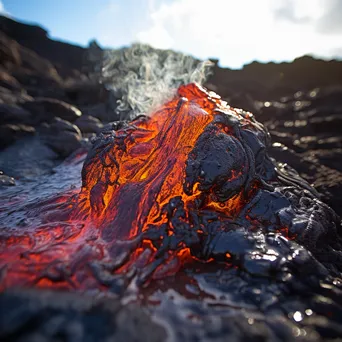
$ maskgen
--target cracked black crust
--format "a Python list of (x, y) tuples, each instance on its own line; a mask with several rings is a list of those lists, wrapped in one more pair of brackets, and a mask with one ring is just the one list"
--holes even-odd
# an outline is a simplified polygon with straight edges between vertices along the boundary
[[(295, 266), (293, 255), (306, 255), (306, 259), (316, 267), (315, 272), (321, 272), (323, 277), (327, 275), (339, 276), (342, 269), (342, 253), (341, 224), (340, 219), (331, 208), (319, 200), (319, 194), (293, 170), (285, 165), (278, 165), (267, 153), (271, 143), (269, 134), (262, 124), (256, 121), (252, 114), (239, 109), (233, 109), (229, 107), (217, 109), (213, 121), (209, 123), (198, 139), (186, 162), (186, 176), (183, 186), (186, 194), (191, 196), (195, 183), (204, 195), (194, 202), (191, 209), (185, 208), (181, 197), (174, 197), (160, 211), (160, 216), (167, 215), (168, 223), (152, 225), (136, 240), (150, 239), (158, 250), (156, 258), (140, 276), (140, 284), (160, 265), (166, 261), (168, 253), (188, 246), (193, 255), (203, 260), (213, 258), (219, 262), (227, 262), (226, 254), (230, 256), (228, 262), (252, 274), (269, 277), (277, 273), (282, 274)], [(93, 162), (101, 162), (104, 172), (119, 173), (119, 165), (111, 158), (112, 163), (105, 165), (105, 158), (109, 156), (114, 145), (125, 151), (125, 140), (137, 127), (132, 123), (123, 122), (111, 131), (100, 134), (86, 160), (83, 169), (83, 181)], [(222, 213), (206, 209), (205, 204), (208, 196), (214, 196), (218, 202), (224, 202), (237, 196), (241, 191), (246, 201), (241, 211), (232, 217), (227, 217)], [(101, 275), (101, 266), (98, 266), (96, 276)], [(120, 259), (124, 263), (128, 259), (128, 254)], [(136, 120), (148, 120), (148, 117), (141, 116)], [(116, 128), (121, 129), (120, 134), (115, 133)], [(94, 188), (108, 185), (100, 183)], [(115, 263), (119, 268), (122, 263)], [(99, 204), (93, 203), (94, 208)]]

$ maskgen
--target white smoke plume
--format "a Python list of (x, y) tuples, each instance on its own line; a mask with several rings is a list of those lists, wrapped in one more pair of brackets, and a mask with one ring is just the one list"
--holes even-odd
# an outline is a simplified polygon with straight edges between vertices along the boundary
[(202, 84), (210, 74), (210, 70), (213, 63), (209, 61), (199, 61), (190, 56), (168, 50), (157, 50), (147, 45), (139, 44), (133, 44), (131, 47), (108, 51), (105, 54), (102, 72), (102, 82), (113, 92), (115, 97), (120, 99), (118, 103), (117, 111), (121, 119), (132, 119), (140, 114), (150, 114), (156, 107), (172, 97), (180, 85), (195, 82)]

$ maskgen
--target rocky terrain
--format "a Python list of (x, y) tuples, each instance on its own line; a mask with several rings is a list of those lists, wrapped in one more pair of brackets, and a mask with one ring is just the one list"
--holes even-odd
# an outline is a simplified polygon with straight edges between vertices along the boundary
[[(97, 133), (109, 127), (120, 118), (115, 109), (118, 105), (116, 96), (100, 83), (99, 64), (104, 52), (95, 42), (84, 48), (52, 40), (43, 28), (17, 22), (6, 17), (0, 18), (0, 190), (12, 186), (24, 179), (29, 180), (56, 172), (55, 167), (68, 157), (80, 150), (86, 151)], [(289, 63), (252, 63), (239, 70), (223, 69), (214, 61), (213, 73), (207, 81), (206, 86), (221, 95), (230, 105), (251, 111), (269, 130), (273, 143), (270, 153), (278, 162), (292, 166), (298, 173), (318, 190), (322, 200), (334, 209), (338, 215), (342, 215), (342, 62), (317, 60), (307, 55)], [(16, 293), (1, 297), (1, 307), (9, 310), (20, 319), (15, 325), (11, 317), (4, 321), (5, 314), (1, 314), (0, 327), (6, 340), (35, 340), (36, 336), (45, 341), (60, 337), (64, 340), (84, 340), (84, 336), (93, 333), (95, 328), (102, 332), (97, 338), (111, 336), (123, 341), (129, 335), (131, 341), (147, 335), (158, 340), (165, 338), (165, 329), (156, 324), (142, 309), (131, 306), (124, 306), (116, 299), (111, 300), (110, 304), (95, 298), (88, 304), (81, 298), (68, 299), (68, 295), (60, 296), (63, 300), (58, 304), (52, 293), (46, 293), (43, 298), (34, 292)], [(231, 340), (250, 338), (262, 340), (275, 339), (269, 332), (271, 324), (263, 321), (256, 328), (234, 316), (220, 321), (220, 326)], [(322, 319), (309, 324), (316, 324), (321, 335), (332, 340), (342, 335), (341, 328), (337, 325), (327, 327), (328, 323)], [(327, 313), (331, 308), (334, 315), (341, 311), (339, 304), (329, 307), (321, 298), (315, 297), (313, 303)], [(340, 289), (335, 289), (329, 295), (321, 292), (337, 303), (341, 301)], [(301, 332), (290, 326), (289, 331), (304, 339), (320, 340), (316, 335), (300, 336)], [(292, 335), (284, 330), (277, 338), (291, 340)], [(45, 326), (38, 325), (42, 318), (48, 317)], [(26, 339), (24, 333), (31, 326), (31, 335)], [(147, 326), (156, 334), (152, 336), (145, 331)], [(108, 319), (113, 325), (103, 324)], [(297, 291), (303, 295), (305, 288)], [(25, 301), (31, 305), (20, 305)], [(88, 340), (95, 340), (93, 335)], [(86, 325), (91, 321), (93, 326)]]

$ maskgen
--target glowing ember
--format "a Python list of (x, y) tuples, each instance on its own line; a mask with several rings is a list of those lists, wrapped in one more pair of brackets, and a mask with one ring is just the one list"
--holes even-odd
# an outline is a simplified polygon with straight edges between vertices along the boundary
[[(339, 224), (333, 212), (316, 199), (314, 190), (296, 175), (279, 172), (265, 152), (270, 138), (262, 125), (256, 122), (252, 114), (230, 107), (215, 94), (193, 84), (179, 87), (177, 96), (149, 117), (140, 117), (114, 131), (101, 133), (84, 163), (82, 174), (83, 185), (79, 193), (69, 193), (27, 207), (27, 217), (39, 217), (40, 224), (23, 228), (9, 227), (1, 231), (1, 289), (17, 286), (33, 286), (82, 289), (107, 288), (115, 289), (133, 278), (140, 283), (174, 274), (183, 266), (188, 267), (195, 262), (236, 265), (258, 275), (268, 275), (284, 265), (285, 261), (274, 263), (284, 256), (293, 255), (294, 242), (285, 248), (284, 242), (293, 239), (318, 254), (320, 250), (316, 242), (322, 235), (330, 241), (325, 228), (316, 229), (318, 223)], [(321, 223), (316, 220), (318, 214)]]

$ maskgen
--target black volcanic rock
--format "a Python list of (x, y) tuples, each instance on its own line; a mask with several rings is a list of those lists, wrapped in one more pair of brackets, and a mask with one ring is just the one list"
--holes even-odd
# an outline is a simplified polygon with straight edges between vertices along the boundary
[(0, 110), (1, 122), (4, 123), (25, 123), (31, 120), (31, 113), (19, 106), (15, 104), (12, 105), (8, 104), (0, 103)]
[(3, 125), (0, 125), (0, 146), (3, 148), (26, 136), (31, 136), (35, 134), (35, 130), (34, 127), (21, 124), (17, 125), (11, 124), (7, 124)]
[(319, 134), (323, 132), (329, 132), (337, 134), (341, 132), (342, 132), (342, 111), (341, 114), (333, 115), (322, 117), (317, 117), (310, 120), (310, 123), (314, 132), (314, 133)]
[(72, 342), (89, 341), (139, 341), (143, 340), (154, 342), (166, 340), (166, 331), (162, 326), (154, 321), (143, 308), (136, 304), (123, 305), (119, 299), (96, 299), (91, 296), (85, 297), (78, 295), (63, 293), (57, 295), (53, 292), (26, 291), (22, 292), (16, 292), (0, 295), (0, 302), (1, 310), (9, 310), (9, 315), (0, 315), (0, 340), (5, 341), (68, 341)]
[(10, 177), (6, 175), (1, 171), (0, 172), (0, 187), (3, 186), (11, 186), (15, 185), (15, 181), (13, 177)]
[(51, 124), (44, 123), (41, 127), (40, 134), (43, 139), (47, 145), (54, 151), (64, 158), (68, 156), (73, 152), (82, 146), (82, 136), (80, 131), (78, 127), (74, 125), (69, 122), (56, 116)]
[(75, 121), (75, 125), (80, 129), (82, 133), (99, 133), (103, 127), (103, 125), (100, 120), (94, 117), (87, 115), (83, 115)]
[(0, 42), (1, 64), (5, 66), (9, 64), (20, 65), (21, 61), (19, 50), (19, 44), (18, 44), (13, 40), (9, 39), (6, 35), (1, 32), (0, 35)]
[(1, 64), (22, 84), (27, 86), (34, 85), (46, 86), (51, 85), (57, 86), (61, 83), (61, 79), (52, 63), (38, 55), (34, 52), (22, 46), (2, 32), (0, 32), (0, 49), (2, 57)]
[[(323, 87), (335, 85), (342, 85), (342, 62), (333, 60), (327, 61), (316, 59), (310, 56), (303, 56), (291, 62), (276, 63), (272, 62), (264, 64), (256, 62), (246, 65), (240, 70), (234, 70), (227, 68), (220, 68), (216, 63), (213, 74), (207, 82), (217, 85), (220, 90), (221, 95), (226, 98), (234, 97), (236, 93), (249, 94), (252, 98), (264, 101), (274, 100), (283, 96), (292, 94), (299, 90), (307, 91), (317, 87)], [(233, 102), (232, 106), (237, 106)]]
[(68, 76), (74, 76), (74, 70), (81, 71), (82, 66), (84, 59), (84, 55), (85, 49), (81, 47), (58, 41), (51, 40), (48, 36), (47, 31), (38, 26), (18, 22), (12, 19), (2, 16), (0, 18), (0, 31), (1, 31), (16, 41), (21, 45), (37, 54), (43, 58), (50, 61), (57, 68), (59, 73), (63, 75), (63, 77)]
[(24, 102), (27, 101), (31, 101), (32, 97), (28, 95), (24, 89), (12, 91), (8, 88), (0, 87), (0, 103), (8, 105), (19, 105)]
[(0, 68), (0, 87), (7, 88), (8, 90), (15, 91), (21, 91), (22, 89), (22, 88), (19, 82), (11, 75), (5, 70)]
[(109, 96), (109, 91), (105, 87), (101, 85), (97, 82), (91, 79), (78, 79), (80, 80), (75, 80), (66, 84), (65, 87), (65, 95), (68, 102), (75, 104), (79, 106), (91, 106), (99, 104), (107, 103)]
[(35, 98), (34, 100), (25, 102), (21, 106), (30, 112), (31, 112), (33, 117), (33, 121), (38, 122), (50, 122), (56, 117), (60, 117), (61, 119), (73, 122), (82, 115), (82, 112), (77, 108), (69, 104), (62, 101), (56, 99), (46, 98)]

